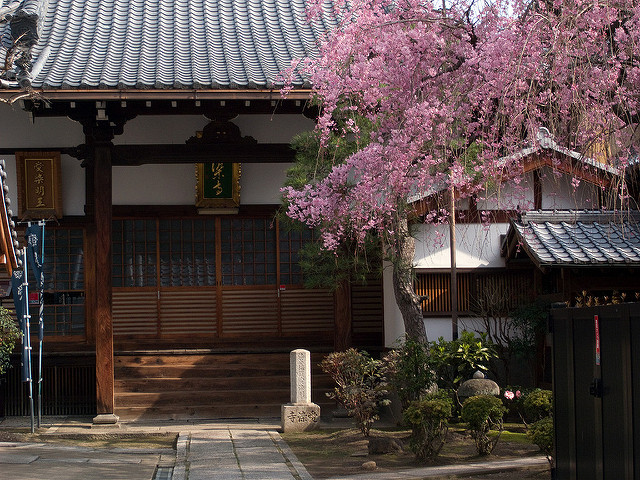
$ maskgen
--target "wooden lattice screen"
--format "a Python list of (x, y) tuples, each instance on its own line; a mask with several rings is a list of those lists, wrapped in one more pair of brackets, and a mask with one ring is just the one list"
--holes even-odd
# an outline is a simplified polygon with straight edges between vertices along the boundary
[[(471, 314), (476, 300), (480, 298), (488, 292), (495, 293), (506, 300), (509, 308), (513, 308), (532, 299), (533, 287), (533, 274), (531, 270), (508, 271), (501, 268), (474, 272), (457, 272), (457, 296), (458, 312), (464, 314)], [(430, 273), (421, 272), (416, 275), (414, 287), (417, 294), (423, 298), (422, 307), (424, 315), (451, 315), (451, 297), (450, 293), (451, 275), (447, 272)]]

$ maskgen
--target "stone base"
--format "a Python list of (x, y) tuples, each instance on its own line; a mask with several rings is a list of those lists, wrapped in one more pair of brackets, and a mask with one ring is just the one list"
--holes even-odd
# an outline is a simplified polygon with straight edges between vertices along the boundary
[(288, 404), (282, 405), (281, 412), (282, 429), (284, 433), (293, 432), (302, 432), (316, 429), (319, 425), (320, 415), (320, 406), (312, 402), (307, 404)]
[(119, 417), (114, 414), (99, 414), (93, 418), (93, 425), (115, 425), (119, 422)]

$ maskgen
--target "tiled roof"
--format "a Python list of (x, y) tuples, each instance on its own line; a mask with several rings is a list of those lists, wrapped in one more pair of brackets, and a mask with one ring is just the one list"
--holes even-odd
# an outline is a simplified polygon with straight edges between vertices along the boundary
[(631, 265), (640, 266), (640, 229), (637, 216), (631, 214), (593, 211), (582, 212), (570, 211), (551, 212), (539, 211), (526, 213), (517, 221), (512, 221), (510, 234), (515, 233), (519, 244), (535, 263), (541, 266), (592, 265), (590, 266)]
[[(330, 15), (312, 25), (307, 24), (304, 0), (22, 0), (0, 0), (0, 9), (19, 2), (33, 9), (33, 2), (46, 7), (46, 12), (40, 19), (39, 41), (33, 49), (33, 86), (45, 88), (269, 88), (277, 81), (278, 74), (291, 65), (292, 60), (316, 54), (318, 38), (336, 23)], [(296, 86), (304, 85), (304, 79), (297, 77)], [(6, 31), (2, 41), (7, 48)]]
[(19, 247), (19, 243), (17, 240), (17, 233), (15, 229), (15, 223), (11, 219), (13, 213), (10, 207), (11, 203), (9, 196), (9, 188), (6, 183), (7, 174), (5, 170), (5, 165), (4, 160), (0, 160), (0, 253), (4, 256), (3, 261), (7, 274), (10, 275), (13, 269), (21, 266), (22, 260), (17, 255), (17, 251)]

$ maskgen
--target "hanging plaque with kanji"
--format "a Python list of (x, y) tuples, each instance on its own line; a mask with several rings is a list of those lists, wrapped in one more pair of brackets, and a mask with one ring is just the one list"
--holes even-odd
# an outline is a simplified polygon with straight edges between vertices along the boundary
[(240, 201), (240, 163), (213, 162), (197, 164), (196, 169), (197, 186), (196, 189), (196, 206), (200, 208), (238, 208)]
[(60, 152), (16, 152), (16, 171), (18, 179), (18, 216), (22, 219), (34, 220), (39, 219), (62, 218), (62, 212), (60, 166)]

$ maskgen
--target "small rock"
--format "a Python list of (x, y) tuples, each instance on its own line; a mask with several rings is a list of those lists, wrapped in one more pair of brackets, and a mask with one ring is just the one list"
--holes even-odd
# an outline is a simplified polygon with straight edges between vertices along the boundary
[(377, 469), (377, 465), (375, 461), (367, 461), (362, 464), (362, 468), (363, 470), (372, 471)]
[(389, 437), (369, 437), (368, 450), (369, 455), (378, 454), (385, 454), (403, 450), (402, 446), (396, 439)]

